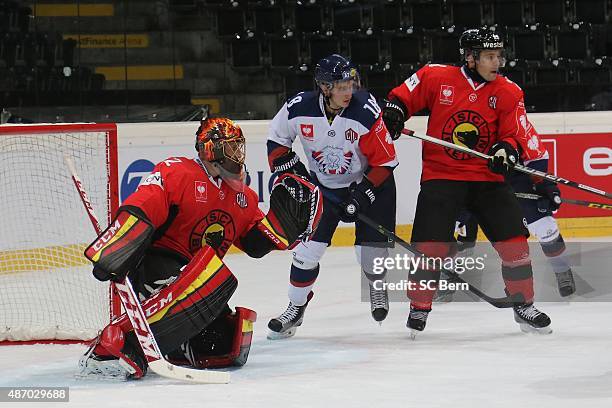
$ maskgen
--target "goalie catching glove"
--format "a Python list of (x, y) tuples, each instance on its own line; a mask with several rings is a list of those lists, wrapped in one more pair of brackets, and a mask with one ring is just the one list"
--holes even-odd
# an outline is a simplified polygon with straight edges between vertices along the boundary
[(123, 281), (130, 270), (137, 266), (150, 243), (155, 229), (144, 214), (136, 214), (136, 211), (121, 209), (111, 223), (85, 251), (85, 255), (94, 265), (93, 274), (96, 279), (103, 281), (111, 280), (117, 282)]
[(294, 247), (301, 241), (308, 240), (312, 235), (318, 226), (323, 209), (323, 203), (319, 188), (305, 178), (289, 173), (284, 173), (277, 178), (273, 185), (270, 200), (270, 209), (266, 216), (259, 224), (259, 228), (275, 245), (279, 249), (290, 249)]

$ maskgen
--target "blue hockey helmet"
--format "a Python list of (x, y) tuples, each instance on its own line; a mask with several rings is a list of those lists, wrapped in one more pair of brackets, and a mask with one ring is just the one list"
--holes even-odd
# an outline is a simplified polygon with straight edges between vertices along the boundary
[(324, 85), (331, 89), (336, 82), (353, 80), (356, 86), (360, 86), (360, 81), (359, 74), (356, 67), (346, 58), (338, 54), (333, 54), (321, 59), (317, 64), (315, 70), (315, 82), (319, 85)]

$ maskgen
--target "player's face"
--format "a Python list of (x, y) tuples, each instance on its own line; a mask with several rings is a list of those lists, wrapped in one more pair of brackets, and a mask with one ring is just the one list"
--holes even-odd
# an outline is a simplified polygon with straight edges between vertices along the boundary
[(479, 57), (476, 61), (476, 69), (479, 74), (487, 81), (492, 81), (496, 79), (499, 69), (499, 68), (504, 66), (505, 59), (502, 50), (484, 50), (479, 53)]
[(344, 108), (348, 107), (352, 97), (355, 87), (355, 80), (349, 80), (347, 81), (340, 81), (336, 82), (331, 90), (330, 95), (330, 104), (332, 108)]

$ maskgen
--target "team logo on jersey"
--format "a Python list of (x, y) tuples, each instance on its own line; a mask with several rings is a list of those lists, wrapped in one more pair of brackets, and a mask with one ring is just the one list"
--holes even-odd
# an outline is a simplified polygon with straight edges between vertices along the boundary
[[(476, 112), (472, 111), (459, 111), (450, 117), (445, 124), (442, 131), (442, 139), (448, 142), (467, 147), (480, 152), (485, 152), (489, 144), (490, 138), (490, 133), (488, 124), (484, 118)], [(472, 157), (469, 155), (449, 148), (445, 148), (446, 153), (455, 160), (466, 160)]]
[(497, 97), (495, 96), (490, 96), (488, 100), (488, 104), (490, 108), (495, 110), (496, 108), (497, 101)]
[(472, 103), (477, 101), (477, 94), (473, 93), (471, 93), (468, 97), (469, 101), (472, 102)]
[(336, 132), (333, 130), (329, 130), (328, 132), (328, 136), (330, 137), (334, 137), (336, 136)]
[(449, 105), (453, 103), (454, 95), (454, 86), (448, 85), (441, 85), (440, 92), (440, 103), (443, 104)]
[(207, 186), (206, 182), (202, 181), (195, 181), (195, 200), (198, 202), (206, 202), (207, 200)]
[(300, 130), (302, 135), (305, 139), (312, 140), (314, 137), (314, 126), (311, 124), (300, 124)]
[(238, 192), (236, 195), (236, 202), (240, 208), (245, 208), (248, 206), (247, 195), (242, 192)]
[(325, 174), (345, 174), (349, 170), (353, 155), (352, 151), (344, 153), (341, 148), (328, 146), (321, 151), (316, 151), (312, 153), (313, 159), (317, 162), (319, 171)]
[(358, 139), (358, 133), (351, 128), (349, 128), (349, 129), (345, 131), (345, 139), (350, 142), (353, 143)]
[(234, 222), (230, 214), (224, 211), (216, 209), (211, 211), (195, 225), (190, 235), (190, 252), (194, 253), (202, 247), (208, 245), (215, 249), (217, 255), (221, 257), (228, 251), (234, 240), (236, 234)]

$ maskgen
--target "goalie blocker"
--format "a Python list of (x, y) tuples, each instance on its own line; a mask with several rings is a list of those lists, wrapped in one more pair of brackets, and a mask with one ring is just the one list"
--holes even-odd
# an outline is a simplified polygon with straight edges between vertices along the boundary
[[(247, 362), (256, 312), (239, 306), (233, 311), (226, 305), (238, 285), (236, 279), (211, 246), (204, 246), (190, 261), (165, 249), (151, 246), (155, 230), (144, 213), (135, 207), (122, 207), (110, 226), (86, 249), (85, 254), (94, 264), (94, 276), (100, 280), (121, 280), (128, 274), (142, 302), (142, 306), (160, 349), (170, 362), (197, 368), (241, 366)], [(317, 227), (322, 209), (322, 201), (318, 188), (299, 176), (283, 175), (278, 178), (273, 186), (270, 211), (235, 244), (251, 256), (260, 257), (274, 249), (292, 248), (301, 240), (308, 239)], [(104, 329), (80, 362), (82, 375), (99, 374), (106, 376), (139, 378), (146, 374), (146, 361), (126, 315), (122, 315)]]

